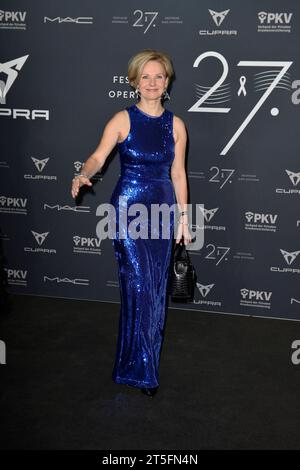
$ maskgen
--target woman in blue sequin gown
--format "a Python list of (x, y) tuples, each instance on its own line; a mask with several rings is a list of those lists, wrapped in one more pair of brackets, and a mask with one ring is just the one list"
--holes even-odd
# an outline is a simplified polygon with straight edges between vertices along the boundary
[[(126, 107), (130, 125), (129, 132), (124, 140), (118, 143), (121, 169), (120, 176), (110, 200), (116, 211), (116, 236), (113, 241), (118, 268), (121, 303), (116, 357), (112, 375), (115, 382), (141, 388), (152, 396), (159, 386), (159, 365), (166, 311), (167, 293), (167, 285), (174, 238), (175, 220), (175, 210), (169, 212), (169, 217), (161, 217), (159, 225), (157, 238), (141, 238), (133, 239), (129, 237), (121, 239), (120, 235), (124, 233), (133, 217), (128, 217), (127, 223), (119, 222), (119, 215), (124, 215), (131, 204), (140, 203), (147, 207), (148, 221), (141, 220), (141, 228), (148, 226), (150, 234), (151, 218), (151, 205), (155, 204), (160, 205), (164, 204), (171, 208), (178, 202), (181, 209), (187, 203), (186, 184), (184, 165), (185, 131), (180, 127), (181, 141), (177, 151), (176, 168), (183, 175), (179, 184), (174, 188), (171, 176), (171, 168), (175, 157), (174, 118), (173, 112), (163, 108), (160, 102), (161, 98), (165, 96), (169, 78), (171, 66), (167, 59), (164, 64), (152, 56), (150, 50), (147, 62), (140, 69), (140, 79), (138, 84), (135, 79), (138, 71), (136, 65), (140, 65), (140, 59), (146, 57), (143, 52), (134, 57), (128, 70), (128, 76), (140, 94), (140, 102)], [(192, 240), (187, 228), (183, 224), (177, 232), (176, 243), (183, 238), (186, 244)], [(169, 230), (169, 239), (163, 235), (165, 229)], [(125, 198), (121, 203), (120, 196)]]
[[(159, 204), (166, 203), (170, 207), (177, 203), (172, 182), (169, 174), (174, 155), (173, 122), (173, 113), (166, 108), (160, 116), (150, 116), (134, 104), (126, 108), (130, 119), (130, 132), (125, 140), (118, 144), (121, 168), (120, 176), (110, 201), (116, 210), (116, 237), (113, 241), (118, 267), (119, 281), (121, 297), (121, 306), (116, 359), (112, 378), (117, 382), (139, 387), (156, 388), (159, 384), (158, 370), (160, 350), (162, 341), (165, 316), (167, 282), (173, 238), (174, 211), (170, 211), (170, 218), (166, 223), (170, 223), (170, 238), (162, 238), (162, 230), (159, 239), (130, 238), (120, 239), (119, 235), (125, 229), (118, 223), (120, 212), (127, 210), (125, 204), (119, 203), (119, 196), (126, 196), (127, 206), (136, 203), (142, 203), (147, 207), (149, 218), (149, 236), (151, 220), (151, 204)], [(128, 216), (128, 224), (135, 218)]]
[[(119, 152), (121, 169), (118, 181), (111, 195), (110, 202), (114, 209), (116, 229), (113, 239), (113, 245), (117, 263), (121, 302), (117, 348), (112, 377), (115, 382), (140, 388), (147, 396), (153, 396), (159, 385), (159, 362), (163, 336), (167, 298), (167, 284), (174, 239), (178, 243), (183, 237), (185, 245), (192, 240), (187, 225), (187, 214), (180, 214), (179, 224), (175, 227), (175, 211), (169, 210), (169, 217), (160, 217), (159, 222), (154, 231), (155, 237), (151, 236), (152, 219), (151, 207), (154, 203), (160, 206), (164, 204), (170, 208), (177, 204), (178, 210), (185, 210), (187, 206), (187, 183), (184, 165), (186, 138), (184, 123), (170, 111), (162, 107), (161, 99), (168, 98), (167, 88), (174, 71), (168, 54), (148, 49), (133, 56), (129, 62), (128, 73), (129, 82), (138, 92), (140, 102), (130, 105), (115, 115), (106, 128), (100, 143), (96, 150), (85, 163), (80, 174), (73, 179), (72, 196), (76, 197), (82, 185), (91, 185), (89, 178), (101, 168), (110, 152), (117, 142)], [(130, 236), (129, 224), (138, 217), (138, 213), (128, 216), (131, 205), (136, 203), (141, 204), (147, 209), (147, 217), (139, 217), (141, 233), (147, 226), (149, 237), (134, 238)], [(122, 218), (126, 213), (127, 221)]]

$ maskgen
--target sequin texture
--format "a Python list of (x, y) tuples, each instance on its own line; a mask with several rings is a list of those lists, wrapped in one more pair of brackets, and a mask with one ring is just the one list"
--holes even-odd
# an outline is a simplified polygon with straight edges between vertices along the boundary
[[(155, 238), (151, 238), (151, 204), (166, 204), (170, 207), (177, 202), (170, 174), (171, 165), (174, 158), (173, 113), (166, 108), (159, 117), (148, 115), (134, 105), (126, 107), (130, 120), (130, 131), (125, 140), (118, 144), (121, 171), (110, 200), (116, 211), (116, 235), (112, 242), (117, 262), (121, 302), (116, 356), (112, 376), (115, 382), (140, 387), (155, 387), (159, 385), (159, 361), (166, 313), (167, 283), (173, 241), (174, 219), (174, 212), (171, 212), (168, 220), (160, 219), (158, 232)], [(133, 203), (143, 203), (148, 209), (148, 219), (140, 217), (140, 230), (149, 229), (149, 239), (140, 238), (134, 239), (128, 237), (123, 239), (119, 236), (129, 230), (128, 226), (137, 216), (127, 215), (127, 225), (122, 224), (120, 216), (126, 209), (125, 203), (119, 201), (120, 196), (127, 197), (127, 210)], [(169, 224), (170, 238), (162, 238), (163, 224)]]

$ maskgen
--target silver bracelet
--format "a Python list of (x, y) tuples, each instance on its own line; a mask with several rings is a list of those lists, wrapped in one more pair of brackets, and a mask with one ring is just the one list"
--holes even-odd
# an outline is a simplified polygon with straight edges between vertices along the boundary
[(81, 176), (84, 177), (88, 178), (89, 180), (89, 176), (87, 174), (81, 173), (78, 175), (76, 175), (76, 178), (80, 178)]

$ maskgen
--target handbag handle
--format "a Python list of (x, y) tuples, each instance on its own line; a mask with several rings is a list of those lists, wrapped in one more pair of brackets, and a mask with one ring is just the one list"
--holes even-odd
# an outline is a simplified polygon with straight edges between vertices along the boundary
[(176, 246), (174, 252), (174, 259), (177, 261), (185, 261), (189, 262), (189, 257), (186, 249), (185, 244), (180, 241), (179, 243), (176, 243)]

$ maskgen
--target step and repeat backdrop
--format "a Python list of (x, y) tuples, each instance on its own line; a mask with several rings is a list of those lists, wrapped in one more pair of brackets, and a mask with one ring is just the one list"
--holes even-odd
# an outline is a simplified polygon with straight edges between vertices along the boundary
[(108, 202), (119, 176), (120, 163), (117, 148), (108, 156), (104, 168), (95, 176), (93, 187), (82, 191), (76, 203), (71, 196), (71, 181), (99, 143), (105, 125), (114, 113), (135, 102), (134, 90), (128, 85), (127, 60), (142, 49), (151, 48), (166, 52), (171, 56), (176, 75), (169, 89), (170, 99), (163, 105), (184, 120), (188, 131), (187, 170), (191, 204), (203, 204), (204, 226), (204, 243), (201, 249), (188, 251), (197, 273), (197, 285), (194, 301), (182, 304), (169, 303), (169, 307), (226, 313), (300, 320), (300, 170), (299, 147), (300, 97), (299, 41), (300, 37), (300, 3), (296, 1), (225, 1), (189, 0), (185, 2), (139, 0), (135, 1), (63, 0), (0, 1), (0, 58), (1, 185), (0, 198), (2, 267), (7, 277), (9, 292), (14, 293), (116, 302), (120, 301), (116, 260), (111, 239), (99, 240), (95, 229), (102, 217), (96, 214), (98, 206)]

